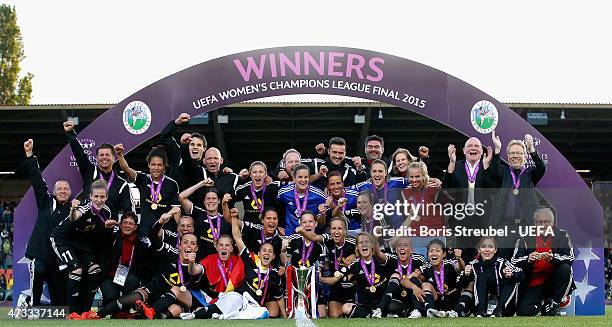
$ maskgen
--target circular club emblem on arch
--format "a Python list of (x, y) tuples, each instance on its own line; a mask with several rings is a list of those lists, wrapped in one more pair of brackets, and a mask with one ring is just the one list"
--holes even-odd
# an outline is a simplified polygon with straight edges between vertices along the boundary
[(493, 131), (497, 126), (499, 119), (498, 111), (494, 104), (489, 101), (485, 100), (481, 100), (474, 104), (471, 110), (470, 115), (470, 120), (475, 130), (482, 134), (487, 134)]
[(123, 124), (127, 131), (135, 135), (139, 135), (145, 132), (149, 129), (151, 122), (151, 118), (152, 114), (147, 104), (141, 101), (132, 101), (124, 108), (123, 113)]

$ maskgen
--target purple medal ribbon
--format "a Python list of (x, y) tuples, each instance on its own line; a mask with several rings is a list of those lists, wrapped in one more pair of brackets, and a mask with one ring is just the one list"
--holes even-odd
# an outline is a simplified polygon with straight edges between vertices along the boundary
[[(228, 281), (225, 268), (220, 259), (218, 257), (217, 260), (217, 265), (222, 277), (225, 284), (224, 285), (227, 289), (228, 283)], [(229, 263), (229, 270), (230, 274), (233, 267), (233, 264), (230, 256)]]
[(262, 282), (261, 273), (261, 267), (258, 267), (258, 289), (262, 290), (262, 286), (264, 290), (262, 294), (262, 307), (267, 292), (270, 269), (269, 267), (265, 275), (265, 277)]
[(400, 275), (400, 278), (402, 278), (405, 276), (406, 276), (412, 272), (412, 256), (410, 256), (410, 258), (406, 273), (404, 275), (403, 269), (398, 258), (398, 271)]
[(299, 197), (298, 194), (297, 185), (294, 192), (295, 205), (296, 205), (298, 219), (306, 209), (308, 200), (309, 192), (308, 188), (306, 189), (303, 203), (300, 203)]
[[(177, 256), (177, 265), (179, 276), (179, 283), (180, 285), (184, 285), (184, 278), (183, 273), (182, 264), (180, 256), (180, 251), (179, 249), (179, 253)], [(178, 247), (179, 241), (178, 232), (177, 235), (177, 249)]]
[[(114, 170), (111, 170), (111, 173), (107, 182), (107, 192), (110, 189), (115, 177), (115, 173)], [(101, 172), (100, 176), (103, 177), (100, 179), (104, 180), (104, 177)]]
[(466, 174), (470, 183), (475, 183), (476, 177), (479, 170), (479, 162), (477, 162), (473, 174), (470, 173), (470, 168), (469, 168), (467, 160), (464, 163)]
[(107, 219), (104, 218), (101, 213), (101, 210), (97, 210), (92, 203), (91, 208), (91, 210), (94, 214), (95, 215), (101, 220), (103, 224), (105, 223)]
[(213, 239), (216, 241), (218, 238), (220, 234), (221, 224), (221, 218), (219, 214), (215, 217), (217, 220), (217, 225), (216, 230), (214, 227), (210, 216), (207, 213), (207, 217), (209, 225), (211, 230), (211, 234), (213, 235)]
[[(387, 203), (388, 193), (388, 184), (385, 180), (385, 182), (383, 186), (384, 201), (383, 204)], [(379, 203), (378, 202), (378, 190), (374, 184), (373, 183), (369, 185), (373, 186), (372, 187), (375, 198), (375, 202)]]
[(156, 188), (154, 185), (153, 177), (151, 176), (150, 192), (153, 203), (157, 203), (159, 200), (159, 198), (161, 190), (162, 185), (165, 178), (165, 177), (163, 174)]
[(444, 264), (442, 261), (441, 267), (439, 272), (436, 272), (434, 267), (432, 265), (432, 269), (434, 272), (434, 278), (436, 282), (438, 291), (442, 295), (444, 295)]
[(370, 270), (369, 274), (364, 260), (360, 258), (360, 264), (365, 275), (367, 281), (370, 286), (373, 286), (375, 281), (375, 267), (374, 260), (372, 257), (371, 261), (372, 260), (370, 264)]
[(261, 244), (262, 246), (265, 242), (266, 244), (266, 240), (263, 228), (264, 228), (263, 225), (261, 231), (260, 229)]
[(517, 178), (516, 174), (514, 173), (514, 169), (511, 167), (509, 167), (509, 170), (512, 178), (512, 182), (515, 189), (518, 189), (520, 186), (520, 177), (524, 172), (526, 169), (525, 167), (521, 168), (520, 172)]
[[(348, 202), (348, 198), (347, 201), (343, 206), (342, 204), (342, 211), (344, 212), (346, 210), (346, 206)], [(333, 203), (337, 206), (338, 206), (338, 201), (334, 199), (332, 199)], [(345, 195), (345, 194), (346, 193), (342, 194)]]
[[(494, 271), (496, 280), (497, 292), (498, 296), (500, 293), (500, 286), (498, 272), (498, 265), (496, 261), (494, 264)], [(484, 271), (482, 265), (480, 268), (481, 273), (485, 272)]]
[(314, 247), (314, 242), (311, 242), (306, 251), (306, 248), (305, 239), (303, 239), (302, 249), (302, 253), (301, 264), (306, 267), (306, 263), (310, 256)]
[(338, 251), (337, 247), (334, 252), (334, 265), (335, 271), (339, 271), (339, 259), (340, 261), (343, 257), (344, 244), (343, 244), (340, 250), (340, 255), (338, 258), (336, 255)]
[(263, 185), (261, 201), (261, 205), (259, 204), (255, 189), (252, 183), (250, 186), (250, 192), (253, 199), (259, 212), (262, 213), (263, 213), (265, 202), (264, 196), (265, 194), (266, 188), (266, 184), (264, 183)]

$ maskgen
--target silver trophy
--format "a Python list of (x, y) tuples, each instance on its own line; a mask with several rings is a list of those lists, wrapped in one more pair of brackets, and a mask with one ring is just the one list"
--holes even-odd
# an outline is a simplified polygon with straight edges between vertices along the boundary
[[(296, 271), (297, 287), (293, 287), (297, 298), (295, 310), (294, 309), (296, 319), (302, 319), (315, 318), (317, 317), (316, 310), (316, 293), (314, 288), (316, 284), (315, 277), (315, 269), (314, 265), (309, 268), (301, 265)], [(307, 310), (306, 302), (310, 296), (310, 310)]]

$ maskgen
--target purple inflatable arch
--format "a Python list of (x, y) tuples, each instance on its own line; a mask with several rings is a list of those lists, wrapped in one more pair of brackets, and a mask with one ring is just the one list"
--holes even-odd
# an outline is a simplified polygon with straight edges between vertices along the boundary
[[(537, 188), (557, 210), (559, 226), (570, 231), (579, 253), (574, 268), (574, 277), (579, 285), (575, 303), (577, 315), (604, 315), (603, 244), (602, 209), (591, 191), (560, 152), (541, 134), (521, 117), (492, 97), (463, 81), (431, 67), (399, 57), (361, 49), (320, 46), (271, 48), (239, 53), (204, 62), (164, 78), (134, 93), (105, 112), (79, 134), (79, 139), (90, 139), (96, 142), (123, 143), (127, 152), (159, 133), (166, 123), (183, 111), (193, 115), (207, 112), (233, 104), (264, 97), (297, 94), (323, 94), (349, 96), (378, 101), (403, 108), (438, 121), (466, 135), (480, 137), (484, 145), (492, 145), (489, 134), (493, 127), (503, 141), (523, 137), (527, 132), (535, 137), (538, 150), (548, 164), (548, 171)], [(36, 205), (31, 187), (16, 209), (14, 244), (14, 262), (27, 263), (23, 256), (36, 216)], [(81, 180), (76, 168), (70, 165), (71, 150), (67, 145), (44, 170), (43, 175), (47, 181), (54, 181), (61, 177), (69, 180), (75, 193), (81, 189)], [(29, 287), (27, 265), (17, 263), (15, 267), (14, 298)]]

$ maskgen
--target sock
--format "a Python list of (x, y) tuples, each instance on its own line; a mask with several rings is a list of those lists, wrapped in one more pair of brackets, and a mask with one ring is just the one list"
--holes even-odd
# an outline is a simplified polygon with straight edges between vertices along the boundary
[(164, 313), (164, 311), (167, 311), (168, 307), (175, 302), (176, 302), (176, 297), (172, 292), (168, 292), (164, 294), (153, 304), (153, 310), (154, 308), (156, 314), (156, 318), (161, 318)]
[(194, 313), (196, 319), (211, 319), (213, 314), (215, 313), (220, 314), (222, 314), (221, 310), (214, 304), (212, 304), (207, 307), (205, 307), (195, 312)]
[(89, 268), (88, 273), (84, 281), (84, 285), (83, 289), (84, 293), (82, 299), (83, 300), (82, 307), (82, 311), (90, 311), (96, 293), (98, 288), (101, 283), (102, 275), (100, 267), (98, 265), (94, 265)]
[(117, 300), (110, 303), (103, 307), (98, 311), (98, 316), (103, 317), (109, 315), (113, 315), (121, 311), (127, 311), (133, 307), (136, 301), (141, 300), (145, 300), (141, 292), (137, 290), (122, 297)]
[[(174, 317), (171, 312), (167, 309), (164, 310), (159, 314), (159, 318), (164, 319), (173, 319)], [(158, 315), (156, 311), (156, 316)]]
[(378, 308), (380, 308), (383, 314), (386, 314), (390, 302), (394, 295), (398, 295), (400, 291), (401, 288), (399, 284), (399, 280), (396, 278), (392, 278), (389, 282), (387, 288), (380, 301), (378, 305)]
[(424, 292), (425, 296), (424, 295), (425, 303), (425, 309), (434, 309), (435, 302), (433, 294), (427, 291)]
[(455, 312), (457, 312), (459, 316), (466, 316), (469, 312), (472, 306), (473, 299), (473, 295), (471, 292), (467, 291), (463, 291), (456, 306), (455, 307)]
[(80, 289), (81, 283), (81, 274), (73, 271), (69, 273), (67, 284), (68, 298), (68, 305), (70, 313), (75, 312), (81, 314), (81, 303), (79, 300)]

